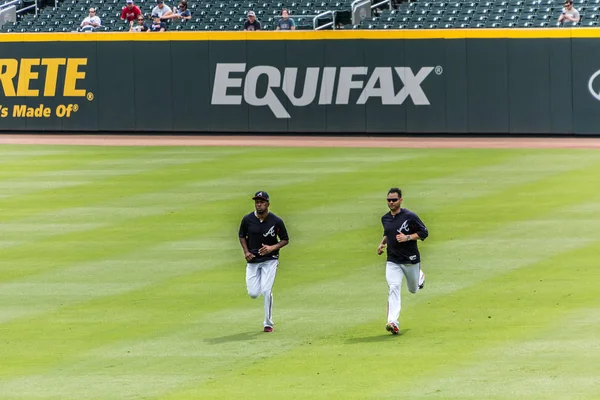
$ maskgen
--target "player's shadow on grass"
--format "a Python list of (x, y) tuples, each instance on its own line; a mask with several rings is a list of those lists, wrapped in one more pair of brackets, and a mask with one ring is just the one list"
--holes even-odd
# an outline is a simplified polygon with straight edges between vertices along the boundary
[(403, 329), (405, 330), (400, 330), (399, 335), (392, 335), (389, 333), (380, 334), (372, 336), (358, 338), (354, 338), (346, 340), (346, 343), (351, 344), (369, 343), (389, 341), (402, 336), (406, 334), (410, 329)]
[(220, 344), (228, 342), (245, 341), (252, 340), (261, 334), (262, 332), (251, 331), (253, 332), (247, 332), (231, 335), (213, 338), (206, 339), (204, 340), (210, 344)]

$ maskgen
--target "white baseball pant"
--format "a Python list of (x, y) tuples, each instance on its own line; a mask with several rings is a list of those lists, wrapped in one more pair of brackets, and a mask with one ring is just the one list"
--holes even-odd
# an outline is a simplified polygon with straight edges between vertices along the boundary
[(421, 277), (420, 263), (414, 264), (398, 264), (388, 261), (386, 264), (386, 278), (389, 290), (388, 297), (388, 316), (387, 314), (388, 323), (393, 323), (399, 326), (399, 317), (401, 309), (401, 286), (404, 277), (406, 277), (406, 284), (409, 291), (414, 294), (419, 290), (419, 285)]
[(246, 281), (248, 293), (253, 299), (258, 297), (262, 294), (264, 298), (264, 309), (265, 317), (263, 323), (265, 327), (273, 327), (272, 313), (273, 299), (272, 290), (278, 266), (278, 260), (269, 260), (259, 263), (248, 263), (246, 270)]

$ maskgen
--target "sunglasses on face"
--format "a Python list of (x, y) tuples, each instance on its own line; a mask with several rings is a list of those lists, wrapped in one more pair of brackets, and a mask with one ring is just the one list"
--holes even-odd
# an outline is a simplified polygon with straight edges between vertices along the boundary
[(400, 200), (396, 198), (395, 198), (388, 198), (387, 201), (390, 202), (396, 202)]

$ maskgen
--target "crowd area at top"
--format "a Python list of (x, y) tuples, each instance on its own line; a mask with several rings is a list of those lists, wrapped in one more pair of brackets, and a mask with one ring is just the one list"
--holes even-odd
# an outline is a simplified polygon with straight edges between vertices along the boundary
[[(162, 0), (156, 0), (156, 5), (152, 10), (151, 15), (144, 15), (139, 6), (135, 4), (134, 0), (126, 0), (126, 5), (122, 7), (121, 16), (121, 20), (128, 25), (130, 32), (163, 32), (167, 31), (169, 22), (173, 20), (188, 20), (192, 18), (192, 14), (188, 7), (187, 0), (180, 0), (176, 7), (172, 8)], [(80, 28), (83, 31), (92, 31), (102, 26), (101, 18), (97, 14), (97, 10), (93, 7), (89, 9), (89, 15), (82, 20)], [(296, 25), (287, 8), (283, 8), (281, 12), (281, 16), (276, 25), (274, 30), (296, 30)], [(247, 18), (243, 26), (244, 31), (259, 31), (263, 29), (261, 22), (257, 18), (255, 12), (251, 10), (247, 14)]]

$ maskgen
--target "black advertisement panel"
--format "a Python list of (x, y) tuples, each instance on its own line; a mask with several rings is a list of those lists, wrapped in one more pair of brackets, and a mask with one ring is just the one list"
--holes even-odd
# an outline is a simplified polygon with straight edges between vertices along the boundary
[(120, 132), (273, 133), (292, 134), (315, 133), (366, 134), (600, 134), (600, 64), (593, 55), (600, 52), (599, 41), (589, 38), (407, 38), (362, 38), (355, 34), (344, 39), (300, 40), (286, 39), (281, 36), (235, 39), (235, 34), (213, 39), (209, 34), (197, 40), (138, 40), (8, 41), (2, 44), (0, 60), (0, 132)]

